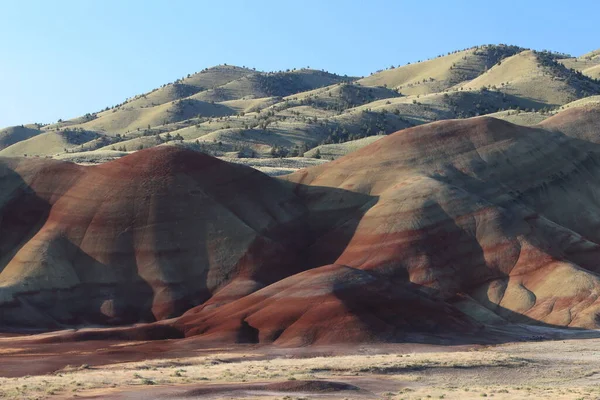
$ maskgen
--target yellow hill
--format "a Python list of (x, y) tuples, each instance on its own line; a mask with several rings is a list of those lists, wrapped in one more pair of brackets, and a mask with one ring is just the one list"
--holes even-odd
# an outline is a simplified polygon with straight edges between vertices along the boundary
[(596, 95), (598, 96), (592, 96), (577, 100), (573, 102), (564, 105), (558, 110), (564, 110), (572, 108), (583, 107), (592, 106), (596, 106), (600, 104), (600, 95)]
[(84, 124), (78, 126), (88, 130), (104, 132), (111, 135), (137, 131), (145, 129), (149, 126), (154, 127), (163, 125), (174, 122), (186, 120), (198, 116), (206, 116), (208, 117), (230, 115), (235, 114), (235, 110), (219, 104), (214, 104), (197, 100), (186, 99), (147, 108), (129, 108), (127, 107), (103, 113), (97, 118)]
[(41, 130), (37, 126), (33, 125), (28, 125), (24, 126), (22, 125), (20, 126), (14, 126), (5, 128), (0, 130), (0, 150), (19, 142), (30, 138), (40, 134)]
[(374, 112), (386, 112), (396, 115), (414, 125), (447, 119), (464, 118), (482, 115), (509, 109), (521, 109), (530, 108), (531, 104), (528, 100), (513, 96), (493, 90), (462, 90), (443, 93), (402, 97), (391, 99), (380, 100), (363, 105), (352, 110), (370, 110)]
[(341, 111), (378, 100), (396, 98), (400, 96), (397, 91), (381, 87), (369, 87), (352, 83), (345, 82), (334, 85), (285, 97), (283, 103), (274, 106), (271, 108), (281, 110), (288, 108), (302, 106), (310, 106), (317, 109)]
[(384, 135), (378, 135), (336, 144), (327, 144), (318, 146), (304, 153), (304, 157), (313, 158), (317, 157), (326, 160), (333, 160), (344, 156), (350, 153), (368, 145), (384, 137)]
[(492, 88), (508, 94), (532, 101), (538, 107), (562, 105), (579, 98), (594, 94), (600, 93), (600, 86), (588, 79), (580, 77), (557, 62), (548, 54), (531, 51), (524, 51), (505, 60), (470, 82), (460, 85), (460, 89), (472, 90), (484, 87)]
[(507, 121), (514, 124), (526, 126), (531, 126), (536, 125), (548, 118), (551, 114), (542, 114), (538, 112), (520, 112), (511, 110), (494, 113), (486, 115), (488, 116)]
[(514, 46), (481, 46), (481, 47), (469, 49), (415, 64), (411, 64), (383, 71), (359, 80), (357, 83), (367, 86), (384, 86), (397, 89), (404, 94), (424, 94), (442, 91), (465, 81), (473, 79), (504, 58), (514, 54), (521, 49)]
[[(50, 133), (39, 143), (48, 142), (48, 150), (42, 144), (10, 149), (15, 154), (60, 154), (66, 158), (75, 151), (89, 152), (92, 160), (109, 160), (112, 149), (134, 151), (144, 148), (171, 144), (197, 146), (219, 157), (246, 157), (250, 155), (266, 157), (305, 153), (309, 149), (319, 145), (333, 145), (332, 149), (345, 142), (435, 121), (489, 115), (523, 125), (533, 125), (546, 118), (557, 107), (591, 95), (600, 94), (600, 84), (590, 79), (600, 74), (600, 51), (576, 58), (556, 54), (527, 51), (515, 46), (489, 45), (476, 47), (421, 62), (379, 72), (359, 80), (312, 69), (304, 69), (265, 73), (242, 67), (222, 65), (183, 77), (111, 108), (40, 128), (41, 132)], [(100, 133), (99, 137), (75, 145), (56, 136), (56, 130), (66, 127)], [(11, 128), (0, 131), (0, 150), (36, 134), (37, 126), (28, 131)]]
[(287, 72), (269, 73), (258, 73), (245, 76), (242, 78), (228, 83), (211, 90), (201, 92), (191, 97), (199, 100), (219, 102), (240, 99), (272, 97), (273, 96), (285, 96), (310, 90), (344, 81), (349, 79), (337, 75), (316, 70), (305, 69)]
[(220, 66), (211, 67), (197, 73), (188, 75), (186, 78), (181, 80), (181, 83), (187, 85), (195, 87), (200, 90), (205, 90), (220, 86), (232, 81), (239, 79), (246, 75), (256, 73), (256, 71), (249, 68), (225, 65), (218, 65)]
[(243, 112), (246, 113), (250, 112), (254, 112), (258, 110), (266, 108), (274, 104), (278, 103), (281, 99), (280, 97), (264, 97), (266, 98), (251, 99), (247, 99), (231, 100), (218, 103), (234, 110), (239, 113)]
[(585, 59), (600, 59), (600, 49), (598, 49), (593, 51), (592, 51), (581, 56), (580, 58)]
[(53, 156), (74, 149), (79, 148), (86, 143), (91, 141), (99, 137), (96, 133), (74, 129), (66, 129), (59, 131), (53, 131), (42, 133), (14, 144), (0, 151), (0, 156), (14, 157), (17, 156)]
[(566, 58), (557, 60), (560, 64), (564, 65), (566, 68), (571, 69), (578, 71), (582, 71), (600, 64), (600, 59), (575, 58)]
[(600, 80), (600, 64), (586, 69), (582, 71), (585, 75), (593, 79)]

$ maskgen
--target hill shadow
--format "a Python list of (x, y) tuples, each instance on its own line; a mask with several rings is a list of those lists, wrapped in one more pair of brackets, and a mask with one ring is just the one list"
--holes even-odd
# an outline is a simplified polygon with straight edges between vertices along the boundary
[(503, 280), (508, 281), (509, 275), (496, 267), (491, 267), (485, 258), (483, 249), (474, 235), (467, 232), (455, 222), (437, 202), (429, 199), (423, 205), (429, 215), (436, 215), (431, 219), (443, 222), (431, 228), (428, 235), (415, 245), (415, 257), (421, 255), (427, 258), (430, 273), (428, 287), (411, 282), (408, 270), (401, 259), (387, 261), (384, 265), (372, 267), (368, 272), (377, 279), (378, 287), (350, 288), (342, 284), (334, 290), (334, 295), (342, 302), (349, 313), (362, 321), (359, 325), (371, 330), (371, 334), (378, 341), (389, 343), (460, 344), (484, 344), (571, 337), (580, 334), (586, 337), (600, 337), (600, 332), (580, 328), (549, 324), (512, 311), (489, 300), (471, 299), (474, 304), (483, 307), (505, 321), (485, 324), (473, 314), (463, 311), (455, 306), (457, 302), (471, 297), (466, 294), (490, 281)]
[(36, 234), (46, 221), (51, 208), (47, 202), (36, 195), (32, 189), (24, 182), (21, 176), (0, 161), (0, 202), (0, 274), (8, 263), (21, 248)]
[[(14, 295), (10, 294), (11, 286), (0, 288), (0, 295), (3, 291), (13, 299), (0, 305), (0, 331), (9, 332), (19, 331), (64, 329), (68, 327), (86, 325), (114, 325), (155, 320), (149, 310), (154, 292), (147, 282), (135, 277), (119, 285), (108, 283), (91, 283), (86, 279), (86, 275), (93, 274), (92, 269), (101, 270), (109, 268), (86, 253), (64, 236), (58, 236), (38, 239), (46, 240), (44, 250), (49, 253), (51, 262), (42, 261), (39, 268), (50, 271), (56, 267), (66, 270), (78, 278), (79, 284), (70, 288), (49, 288), (39, 289), (35, 287), (36, 276), (27, 276), (27, 270), (22, 266), (25, 277), (22, 281), (22, 285), (34, 285), (31, 289), (21, 288)], [(10, 184), (15, 189), (6, 193), (6, 202), (0, 206), (0, 273), (8, 266), (13, 259), (41, 230), (46, 223), (52, 207), (50, 203), (38, 196), (32, 188), (15, 172), (7, 168), (1, 178), (4, 185)]]
[[(65, 232), (54, 231), (39, 239), (54, 255), (49, 265), (35, 266), (48, 269), (49, 278), (53, 268), (58, 265), (79, 282), (73, 287), (54, 288), (44, 284), (42, 289), (36, 287), (35, 280), (30, 281), (32, 290), (19, 289), (11, 302), (0, 307), (1, 325), (0, 330), (13, 332), (17, 330), (29, 331), (33, 329), (50, 330), (85, 327), (117, 326), (176, 317), (210, 299), (213, 293), (209, 287), (219, 288), (239, 275), (256, 281), (263, 287), (289, 276), (311, 268), (311, 252), (305, 250), (318, 241), (320, 219), (341, 218), (341, 213), (329, 212), (310, 214), (305, 210), (296, 220), (281, 223), (277, 216), (271, 215), (274, 222), (262, 228), (238, 213), (236, 206), (238, 200), (226, 201), (220, 198), (227, 195), (227, 191), (211, 193), (216, 201), (222, 201), (225, 209), (255, 231), (256, 236), (245, 250), (245, 254), (227, 274), (220, 276), (210, 275), (211, 240), (209, 226), (223, 224), (217, 215), (207, 215), (200, 202), (196, 201), (197, 190), (190, 189), (189, 196), (182, 199), (183, 204), (171, 204), (169, 196), (159, 196), (153, 203), (154, 209), (167, 210), (160, 215), (161, 220), (177, 219), (181, 211), (185, 214), (181, 224), (159, 226), (164, 232), (154, 235), (143, 243), (156, 253), (149, 258), (137, 253), (133, 229), (126, 229), (111, 240), (112, 253), (100, 260), (82, 250), (82, 243), (76, 242)], [(3, 269), (42, 229), (47, 222), (53, 206), (34, 191), (18, 173), (5, 166), (2, 183), (15, 188), (12, 193), (5, 186), (6, 202), (0, 205), (0, 265)], [(310, 187), (311, 191), (320, 190), (318, 197), (327, 196), (330, 200), (350, 202), (349, 208), (359, 217), (344, 223), (344, 232), (328, 250), (332, 258), (343, 250), (360, 220), (360, 208), (373, 197), (337, 189)], [(146, 267), (149, 262), (159, 271), (172, 269), (181, 279), (173, 281), (173, 274), (162, 283)], [(155, 224), (144, 212), (137, 211), (136, 216), (140, 221)], [(174, 244), (174, 250), (162, 251), (164, 241)], [(208, 220), (199, 225), (194, 215), (207, 216)], [(89, 224), (91, 216), (83, 215), (78, 223)], [(297, 206), (286, 204), (279, 204), (283, 209)], [(273, 179), (270, 185), (280, 185), (280, 181)], [(264, 209), (259, 211), (268, 216), (270, 211)], [(262, 191), (264, 187), (255, 187), (254, 191)], [(80, 235), (78, 241), (85, 237)]]
[[(53, 205), (38, 195), (33, 188), (26, 183), (22, 176), (0, 160), (0, 187), (2, 194), (0, 201), (0, 275), (12, 261), (30, 242), (40, 241), (44, 249), (33, 248), (33, 252), (42, 251), (47, 255), (33, 267), (49, 275), (45, 278), (31, 273), (28, 258), (35, 255), (27, 253), (19, 266), (11, 266), (11, 276), (23, 272), (23, 277), (18, 283), (21, 287), (13, 290), (14, 284), (0, 288), (0, 294), (7, 299), (0, 305), (0, 332), (30, 332), (55, 330), (85, 326), (111, 326), (144, 322), (152, 322), (156, 320), (152, 312), (152, 305), (155, 294), (149, 283), (140, 276), (134, 252), (114, 254), (111, 265), (99, 261), (82, 250), (79, 243), (73, 243), (64, 232), (42, 232), (48, 220)], [(112, 269), (125, 276), (121, 283), (104, 282), (95, 275)], [(117, 246), (133, 247), (131, 232), (119, 236)], [(71, 287), (59, 280), (67, 278), (78, 283)], [(57, 287), (51, 287), (46, 282), (50, 279), (59, 279)]]

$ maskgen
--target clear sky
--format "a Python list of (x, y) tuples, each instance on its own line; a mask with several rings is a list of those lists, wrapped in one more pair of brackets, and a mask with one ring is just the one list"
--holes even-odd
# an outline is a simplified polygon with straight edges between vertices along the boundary
[(540, 50), (547, 49), (579, 55), (600, 47), (600, 0), (559, 1), (555, 0), (506, 0), (501, 2), (456, 0), (403, 1), (399, 0), (264, 0), (161, 1), (143, 0), (0, 0), (0, 127), (33, 122), (52, 122), (99, 110), (203, 68), (224, 63), (254, 67), (260, 70), (274, 70), (308, 66), (342, 74), (361, 76), (382, 68), (411, 62), (479, 44), (498, 43), (513, 44)]

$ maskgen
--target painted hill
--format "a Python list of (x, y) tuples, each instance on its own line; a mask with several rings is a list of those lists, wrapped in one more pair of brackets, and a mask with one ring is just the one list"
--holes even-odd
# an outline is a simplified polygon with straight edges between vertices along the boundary
[(55, 327), (94, 323), (111, 324), (159, 321), (153, 324), (72, 335), (72, 339), (113, 337), (150, 338), (194, 336), (201, 342), (275, 343), (282, 346), (367, 342), (421, 341), (432, 335), (485, 335), (489, 325), (518, 323), (577, 328), (598, 328), (600, 277), (597, 261), (600, 254), (599, 213), (600, 140), (597, 135), (600, 107), (591, 104), (567, 109), (530, 128), (488, 117), (441, 121), (401, 130), (339, 159), (274, 179), (247, 167), (220, 161), (205, 154), (164, 145), (97, 166), (85, 167), (53, 160), (0, 158), (3, 189), (0, 193), (0, 308), (5, 326)]
[(204, 341), (234, 343), (275, 343), (282, 346), (328, 345), (338, 343), (383, 342), (407, 340), (416, 332), (438, 334), (441, 326), (454, 332), (475, 332), (477, 326), (464, 314), (442, 302), (421, 292), (414, 286), (389, 281), (376, 274), (342, 265), (327, 265), (297, 274), (266, 287), (240, 299), (216, 308), (207, 307), (198, 312), (192, 310), (179, 319), (175, 325), (188, 336), (200, 336)]
[[(593, 254), (598, 254), (598, 236), (595, 230), (598, 220), (596, 196), (597, 185), (595, 161), (599, 150), (593, 128), (600, 120), (600, 109), (577, 108), (557, 115), (542, 124), (543, 129), (521, 127), (491, 118), (478, 118), (462, 121), (445, 121), (409, 129), (380, 140), (339, 160), (291, 175), (286, 179), (298, 184), (297, 191), (305, 200), (314, 217), (310, 222), (321, 239), (312, 249), (315, 264), (336, 263), (426, 287), (467, 312), (474, 307), (464, 305), (474, 301), (507, 320), (516, 321), (532, 320), (563, 326), (595, 327), (598, 308), (595, 295), (599, 281)], [(372, 195), (372, 203), (355, 204), (326, 196), (322, 188), (335, 188)], [(337, 252), (332, 250), (332, 243), (344, 243)], [(580, 184), (587, 189), (581, 191), (574, 188)], [(346, 212), (341, 212), (337, 205), (342, 203)], [(544, 163), (546, 159), (556, 160), (553, 164)]]
[(282, 184), (249, 167), (227, 163), (199, 153), (170, 147), (162, 147), (141, 152), (95, 167), (84, 167), (52, 160), (3, 158), (0, 162), (3, 189), (0, 199), (0, 255), (0, 303), (3, 325), (40, 326), (55, 327), (67, 324), (110, 324), (156, 320), (175, 316), (209, 299), (216, 290), (233, 279), (245, 276), (254, 282), (243, 290), (252, 291), (299, 270), (302, 256), (295, 251), (306, 245), (302, 236), (305, 208)]

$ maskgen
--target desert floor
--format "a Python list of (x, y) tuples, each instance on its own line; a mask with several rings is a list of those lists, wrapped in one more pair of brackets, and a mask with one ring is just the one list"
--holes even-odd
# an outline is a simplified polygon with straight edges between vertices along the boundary
[(481, 345), (442, 346), (411, 344), (310, 347), (295, 349), (250, 346), (218, 347), (199, 346), (194, 340), (143, 342), (92, 341), (69, 343), (52, 340), (53, 334), (28, 336), (3, 334), (0, 339), (0, 398), (15, 399), (340, 399), (464, 399), (491, 397), (498, 399), (600, 399), (600, 338), (582, 338), (578, 335), (557, 340)]

